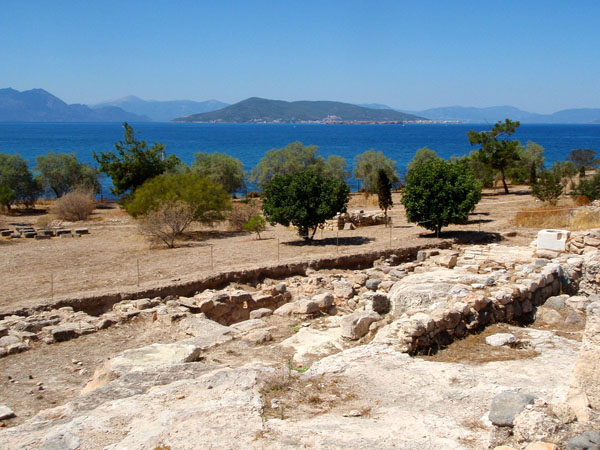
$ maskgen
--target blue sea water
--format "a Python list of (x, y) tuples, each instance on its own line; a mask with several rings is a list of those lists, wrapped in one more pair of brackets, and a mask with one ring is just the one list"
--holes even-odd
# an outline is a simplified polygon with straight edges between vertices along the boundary
[[(194, 152), (223, 152), (239, 158), (247, 171), (255, 166), (267, 150), (282, 147), (291, 142), (318, 145), (320, 154), (326, 157), (331, 154), (340, 155), (348, 161), (350, 168), (356, 155), (370, 149), (382, 151), (386, 156), (398, 162), (399, 169), (403, 170), (417, 149), (426, 146), (434, 150), (443, 158), (468, 154), (472, 149), (466, 135), (469, 130), (490, 130), (490, 124), (417, 124), (395, 125), (331, 125), (309, 124), (197, 124), (175, 123), (132, 123), (137, 139), (165, 144), (167, 154), (175, 154), (187, 163), (192, 163)], [(49, 151), (71, 153), (76, 153), (80, 161), (95, 165), (92, 154), (114, 149), (114, 143), (122, 139), (123, 129), (120, 123), (0, 123), (0, 153), (17, 153), (27, 159), (33, 168), (36, 157)], [(545, 147), (546, 165), (551, 165), (553, 161), (566, 159), (570, 150), (578, 148), (591, 148), (600, 152), (600, 125), (546, 125), (522, 124), (513, 137), (525, 144), (529, 139)], [(354, 191), (358, 185), (355, 180), (349, 180)], [(106, 193), (110, 181), (105, 179), (103, 183)]]

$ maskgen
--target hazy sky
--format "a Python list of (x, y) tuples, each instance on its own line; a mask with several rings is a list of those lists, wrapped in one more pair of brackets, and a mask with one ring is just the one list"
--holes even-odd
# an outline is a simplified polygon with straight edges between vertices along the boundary
[(148, 99), (216, 99), (231, 103), (253, 96), (287, 100), (335, 100), (356, 103), (384, 103), (398, 108), (413, 109), (452, 105), (485, 106), (510, 104), (531, 111), (546, 113), (573, 107), (600, 107), (600, 0), (439, 1), (323, 1), (166, 1), (88, 0), (68, 1), (0, 0), (0, 86), (22, 90), (41, 87), (70, 103), (93, 103), (133, 94)]

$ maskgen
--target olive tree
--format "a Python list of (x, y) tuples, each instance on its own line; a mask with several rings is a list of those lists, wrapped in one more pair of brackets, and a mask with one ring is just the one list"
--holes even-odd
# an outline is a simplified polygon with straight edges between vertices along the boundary
[(406, 215), (409, 222), (415, 222), (420, 226), (435, 232), (438, 237), (442, 228), (450, 224), (464, 223), (481, 198), (481, 187), (466, 162), (450, 162), (439, 159), (431, 159), (408, 172), (405, 189), (402, 202), (406, 210)]
[(397, 171), (397, 163), (386, 157), (382, 152), (371, 149), (356, 156), (354, 160), (354, 177), (362, 181), (362, 190), (369, 194), (373, 194), (377, 192), (377, 179), (379, 170), (383, 170), (392, 184), (397, 183), (399, 179)]
[(263, 189), (263, 203), (262, 208), (267, 221), (273, 225), (277, 223), (288, 227), (290, 223), (297, 227), (299, 235), (306, 240), (312, 240), (319, 225), (332, 218), (338, 213), (345, 211), (349, 198), (349, 189), (346, 183), (335, 178), (325, 176), (319, 170), (307, 169), (287, 175), (276, 175)]
[(75, 153), (60, 153), (48, 152), (47, 154), (36, 157), (36, 163), (35, 170), (39, 173), (38, 178), (43, 188), (51, 191), (57, 198), (76, 188), (84, 188), (97, 192), (99, 188), (99, 184), (96, 171), (89, 165), (79, 162)]
[(259, 162), (256, 168), (252, 169), (250, 180), (255, 183), (262, 189), (277, 175), (289, 175), (299, 171), (310, 169), (314, 171), (318, 171), (329, 177), (335, 178), (341, 181), (345, 181), (350, 173), (346, 170), (347, 164), (343, 157), (332, 155), (326, 160), (318, 154), (318, 147), (314, 145), (304, 145), (300, 142), (295, 142), (289, 144), (282, 148), (269, 150)]
[(223, 153), (211, 153), (199, 152), (194, 154), (194, 160), (190, 170), (200, 175), (207, 177), (216, 183), (221, 184), (226, 191), (232, 195), (245, 188), (245, 174), (242, 162), (238, 159)]
[(32, 207), (42, 190), (40, 184), (34, 178), (29, 168), (26, 160), (19, 155), (12, 155), (0, 153), (0, 205), (9, 210), (14, 203), (19, 202)]
[(377, 186), (378, 203), (380, 208), (384, 211), (385, 221), (386, 227), (388, 223), (388, 218), (387, 211), (393, 207), (393, 203), (391, 189), (392, 185), (384, 169), (379, 169), (378, 173)]

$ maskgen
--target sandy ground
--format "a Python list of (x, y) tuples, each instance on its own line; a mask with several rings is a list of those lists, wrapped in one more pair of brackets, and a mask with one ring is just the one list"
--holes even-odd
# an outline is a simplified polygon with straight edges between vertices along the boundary
[[(398, 194), (394, 194), (395, 206), (390, 212), (393, 222), (391, 232), (383, 226), (364, 227), (352, 230), (317, 232), (313, 245), (305, 245), (300, 241), (294, 228), (268, 226), (260, 241), (251, 234), (227, 231), (226, 223), (213, 229), (198, 229), (174, 249), (152, 248), (146, 239), (139, 234), (134, 220), (114, 204), (108, 209), (96, 209), (89, 221), (63, 225), (68, 228), (87, 227), (91, 233), (78, 238), (41, 240), (0, 238), (0, 312), (5, 308), (40, 302), (64, 295), (75, 296), (79, 293), (95, 290), (112, 289), (118, 286), (137, 286), (139, 265), (139, 285), (166, 284), (184, 277), (199, 277), (216, 271), (237, 270), (262, 265), (288, 262), (392, 247), (397, 248), (431, 243), (436, 240), (429, 231), (408, 223)], [(536, 207), (536, 202), (524, 189), (515, 188), (510, 195), (501, 195), (492, 191), (486, 192), (468, 224), (451, 226), (443, 230), (441, 238), (460, 239), (465, 243), (483, 233), (501, 233), (518, 230), (517, 237), (510, 238), (518, 243), (529, 243), (536, 230), (517, 229), (511, 223), (517, 211)], [(24, 213), (0, 217), (0, 221), (12, 226), (19, 224), (35, 225), (45, 211), (39, 208), (35, 213)], [(368, 200), (361, 194), (352, 195), (349, 210), (378, 211), (375, 198)]]

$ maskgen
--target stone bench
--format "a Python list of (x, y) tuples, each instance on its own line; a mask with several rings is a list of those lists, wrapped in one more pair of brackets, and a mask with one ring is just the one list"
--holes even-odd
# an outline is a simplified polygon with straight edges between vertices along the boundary
[(59, 229), (57, 230), (56, 231), (56, 236), (70, 235), (72, 234), (72, 230), (68, 229)]
[(14, 232), (11, 230), (2, 230), (1, 232), (0, 230), (0, 235), (3, 237), (11, 236), (10, 235)]
[(88, 228), (77, 228), (74, 230), (75, 234), (81, 235), (85, 234), (89, 234), (89, 232)]
[(34, 231), (24, 231), (23, 234), (25, 238), (35, 238), (37, 235), (38, 234)]

